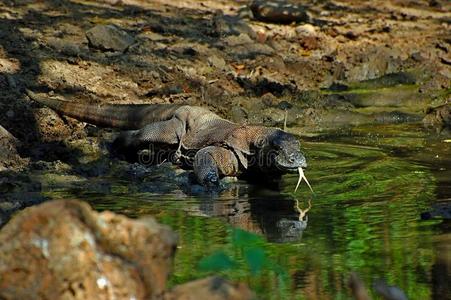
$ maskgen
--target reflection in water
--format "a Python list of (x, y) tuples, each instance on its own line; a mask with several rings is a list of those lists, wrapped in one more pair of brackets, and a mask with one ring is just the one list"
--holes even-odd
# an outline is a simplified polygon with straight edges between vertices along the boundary
[[(285, 196), (284, 200), (280, 200), (275, 202), (257, 198), (255, 199), (243, 198), (243, 194), (239, 193), (239, 186), (235, 186), (232, 190), (226, 193), (228, 199), (205, 199), (201, 200), (198, 206), (198, 211), (195, 207), (190, 209), (190, 214), (213, 217), (221, 217), (234, 227), (258, 234), (262, 234), (271, 242), (283, 243), (290, 242), (300, 242), (303, 232), (307, 227), (308, 220), (307, 213), (311, 208), (311, 200), (308, 201), (308, 208), (302, 210), (297, 199), (295, 201), (289, 196)], [(232, 199), (229, 198), (233, 195)]]
[[(309, 199), (313, 196), (307, 188), (293, 193), (297, 180), (296, 174), (285, 176), (277, 188), (251, 185), (240, 182), (233, 184), (231, 189), (219, 195), (186, 195), (166, 178), (157, 183), (157, 174), (144, 183), (144, 190), (135, 182), (116, 182), (110, 178), (104, 180), (108, 185), (108, 192), (90, 190), (89, 184), (95, 184), (96, 180), (69, 188), (49, 188), (45, 194), (52, 198), (75, 197), (87, 200), (98, 209), (108, 209), (134, 216), (153, 214), (161, 221), (173, 227), (180, 235), (180, 248), (177, 253), (172, 283), (176, 284), (207, 275), (198, 269), (198, 262), (216, 251), (222, 251), (240, 264), (220, 273), (233, 279), (244, 280), (263, 298), (290, 299), (345, 299), (349, 297), (346, 281), (350, 271), (357, 271), (368, 288), (375, 278), (385, 278), (389, 285), (399, 286), (410, 299), (450, 299), (449, 286), (451, 269), (450, 226), (440, 217), (421, 220), (421, 213), (432, 210), (437, 199), (451, 199), (451, 146), (415, 127), (391, 127), (379, 128), (355, 128), (343, 135), (320, 136), (313, 142), (304, 142), (309, 161), (308, 177), (315, 190), (312, 208), (300, 208), (295, 199)], [(263, 258), (262, 268), (257, 274), (246, 263), (246, 248), (248, 244)], [(241, 228), (265, 237), (240, 244), (236, 240), (236, 232), (233, 227)], [(309, 217), (307, 229), (307, 210)]]
[(307, 213), (311, 208), (311, 199), (308, 200), (308, 209), (302, 210), (299, 206), (299, 202), (296, 198), (296, 210), (298, 211), (299, 215), (297, 220), (284, 219), (280, 219), (276, 224), (277, 233), (274, 238), (269, 240), (273, 240), (276, 242), (300, 242), (302, 235), (304, 231), (307, 227), (308, 219)]

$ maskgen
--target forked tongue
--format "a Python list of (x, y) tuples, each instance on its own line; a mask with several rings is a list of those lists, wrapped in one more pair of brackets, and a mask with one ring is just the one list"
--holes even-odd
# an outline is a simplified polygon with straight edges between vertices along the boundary
[(304, 179), (311, 191), (313, 194), (313, 190), (306, 177), (303, 171), (302, 167), (300, 167), (298, 168), (299, 174), (299, 178), (294, 192), (296, 192), (302, 180), (303, 179)]

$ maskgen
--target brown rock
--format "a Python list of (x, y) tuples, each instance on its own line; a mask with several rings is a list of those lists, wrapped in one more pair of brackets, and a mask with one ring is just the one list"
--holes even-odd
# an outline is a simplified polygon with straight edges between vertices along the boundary
[(20, 142), (10, 133), (5, 128), (0, 125), (0, 171), (7, 169), (16, 168), (20, 167), (25, 164), (25, 160), (20, 157), (17, 151), (17, 147)]
[(71, 131), (69, 127), (54, 110), (44, 107), (44, 108), (35, 109), (34, 113), (36, 121), (38, 131), (41, 137), (42, 141), (46, 142), (66, 140), (71, 134)]
[(96, 213), (87, 204), (77, 201), (51, 201), (38, 206), (28, 208), (16, 215), (0, 232), (0, 299), (151, 299), (162, 295), (171, 266), (176, 243), (176, 236), (168, 227), (159, 224), (152, 218), (133, 220), (108, 212)]
[(166, 294), (164, 300), (239, 300), (254, 299), (255, 297), (253, 293), (243, 284), (232, 284), (225, 280), (219, 277), (211, 277), (194, 281), (177, 286), (170, 292)]

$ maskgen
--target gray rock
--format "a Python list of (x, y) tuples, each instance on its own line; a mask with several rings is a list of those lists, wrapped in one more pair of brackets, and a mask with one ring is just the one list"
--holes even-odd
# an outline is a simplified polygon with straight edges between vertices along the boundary
[(283, 23), (302, 22), (306, 22), (310, 19), (306, 11), (306, 7), (298, 4), (293, 3), (283, 0), (255, 0), (249, 5), (255, 19), (266, 22), (273, 23)]
[(244, 123), (247, 119), (247, 114), (246, 110), (239, 106), (233, 106), (230, 112), (230, 118), (233, 122), (240, 123)]
[(134, 38), (124, 31), (120, 29), (113, 25), (97, 25), (86, 32), (86, 35), (91, 46), (103, 50), (124, 51), (135, 42)]
[(207, 278), (198, 280), (176, 286), (174, 289), (165, 295), (164, 300), (186, 300), (190, 299), (203, 300), (246, 300), (255, 299), (255, 295), (250, 291), (248, 287), (242, 284), (231, 283), (219, 277), (209, 277)]
[(243, 33), (237, 36), (230, 36), (224, 39), (225, 42), (227, 46), (231, 47), (235, 47), (236, 46), (250, 44), (254, 43), (254, 42), (249, 36), (249, 35)]
[(213, 29), (216, 35), (220, 36), (235, 35), (246, 34), (254, 38), (256, 35), (252, 28), (238, 16), (224, 15), (221, 11), (217, 11), (213, 17), (212, 21)]
[(386, 282), (382, 280), (377, 280), (373, 285), (374, 288), (377, 294), (379, 294), (383, 299), (388, 300), (406, 300), (408, 299), (404, 292), (399, 287), (395, 286), (389, 286)]
[(52, 37), (47, 40), (47, 44), (54, 49), (59, 52), (66, 55), (73, 56), (79, 56), (84, 49), (81, 48), (77, 43), (69, 41), (63, 39), (55, 38)]
[(211, 66), (216, 68), (220, 70), (224, 70), (228, 69), (225, 61), (222, 57), (215, 56), (211, 56), (208, 58), (208, 62)]

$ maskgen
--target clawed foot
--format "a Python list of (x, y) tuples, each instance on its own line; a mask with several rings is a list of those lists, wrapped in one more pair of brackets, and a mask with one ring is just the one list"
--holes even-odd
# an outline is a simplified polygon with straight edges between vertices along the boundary
[(175, 162), (180, 162), (181, 158), (188, 160), (191, 160), (192, 158), (183, 154), (182, 153), (180, 149), (179, 149), (177, 150), (176, 151), (174, 157), (175, 158)]

